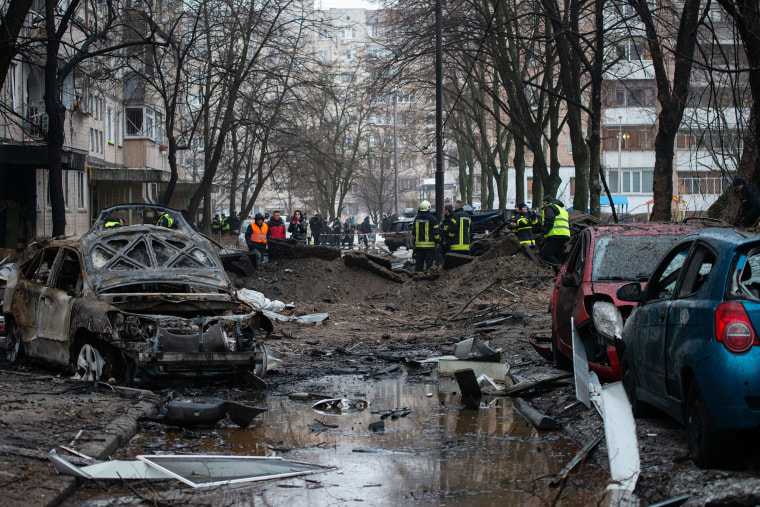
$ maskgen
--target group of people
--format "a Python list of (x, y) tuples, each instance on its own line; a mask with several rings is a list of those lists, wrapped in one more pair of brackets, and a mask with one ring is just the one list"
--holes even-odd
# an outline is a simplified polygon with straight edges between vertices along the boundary
[(359, 244), (364, 244), (364, 248), (368, 248), (369, 244), (369, 235), (371, 232), (370, 216), (365, 217), (364, 221), (356, 226), (354, 217), (352, 216), (341, 222), (341, 217), (336, 217), (330, 222), (317, 213), (309, 221), (309, 231), (311, 235), (311, 239), (315, 245), (330, 245), (332, 246), (352, 248), (355, 236), (358, 234), (358, 238)]
[(245, 232), (245, 240), (249, 250), (256, 254), (258, 266), (263, 263), (269, 238), (286, 239), (286, 232), (290, 233), (290, 237), (302, 244), (309, 244), (309, 231), (315, 244), (323, 244), (337, 246), (347, 245), (352, 248), (354, 234), (359, 232), (359, 241), (364, 243), (365, 248), (368, 248), (368, 236), (371, 232), (370, 219), (368, 215), (358, 227), (354, 227), (349, 218), (342, 224), (339, 217), (335, 218), (331, 225), (324, 221), (318, 213), (309, 221), (300, 210), (296, 210), (291, 218), (287, 227), (279, 211), (274, 211), (271, 217), (267, 220), (261, 213), (257, 213)]
[[(447, 203), (444, 207), (444, 219), (440, 225), (431, 210), (431, 203), (425, 199), (421, 204), (412, 224), (412, 232), (414, 240), (415, 271), (420, 272), (428, 270), (447, 252), (469, 254), (470, 250), (472, 220), (470, 215), (464, 208), (462, 201), (458, 200), (454, 206)], [(516, 203), (514, 220), (506, 225), (515, 233), (520, 243), (535, 248), (535, 233), (540, 232), (543, 239), (541, 257), (558, 272), (564, 261), (566, 244), (570, 238), (569, 216), (562, 201), (548, 195), (543, 197), (541, 218), (529, 210), (525, 202)]]
[(240, 233), (241, 217), (233, 209), (229, 217), (223, 213), (221, 215), (217, 214), (213, 217), (211, 225), (212, 233), (216, 235), (223, 235), (227, 236), (232, 235), (236, 235)]

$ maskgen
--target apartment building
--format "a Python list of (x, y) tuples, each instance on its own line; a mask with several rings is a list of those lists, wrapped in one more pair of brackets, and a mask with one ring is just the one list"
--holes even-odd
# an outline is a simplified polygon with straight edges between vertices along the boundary
[[(100, 209), (125, 202), (156, 202), (163, 186), (170, 178), (160, 103), (141, 79), (127, 69), (118, 57), (93, 58), (70, 74), (62, 87), (61, 98), (65, 111), (63, 159), (63, 187), (66, 211), (66, 234), (85, 233)], [(37, 238), (51, 236), (52, 220), (48, 186), (47, 134), (48, 122), (44, 99), (44, 51), (28, 51), (14, 60), (1, 93), (5, 111), (0, 117), (0, 209), (4, 232), (1, 246), (8, 249), (18, 248)], [(44, 0), (33, 2), (20, 38), (34, 48), (43, 48), (41, 37), (45, 30)], [(182, 208), (191, 188), (181, 183), (171, 205)], [(87, 11), (88, 6), (84, 5), (76, 20), (90, 20), (104, 13)], [(131, 2), (127, 5), (137, 17), (145, 4)], [(180, 181), (184, 182), (189, 177), (182, 159)]]

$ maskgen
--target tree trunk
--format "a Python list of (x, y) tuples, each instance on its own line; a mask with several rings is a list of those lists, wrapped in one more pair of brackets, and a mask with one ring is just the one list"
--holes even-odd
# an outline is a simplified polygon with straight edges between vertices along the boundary
[(48, 116), (48, 131), (47, 135), (48, 151), (48, 187), (53, 225), (52, 230), (52, 237), (65, 235), (66, 224), (65, 209), (65, 201), (63, 192), (62, 163), (62, 158), (64, 142), (64, 130), (65, 108), (62, 104), (58, 79), (58, 52), (60, 41), (57, 37), (54, 23), (56, 2), (46, 2), (46, 30), (47, 38), (45, 72), (45, 86), (44, 99)]

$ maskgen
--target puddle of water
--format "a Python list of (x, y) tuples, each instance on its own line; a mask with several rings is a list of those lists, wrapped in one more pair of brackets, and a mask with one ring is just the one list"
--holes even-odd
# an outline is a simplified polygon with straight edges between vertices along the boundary
[[(340, 376), (289, 387), (294, 392), (331, 392), (337, 397), (366, 399), (370, 404), (366, 409), (321, 413), (310, 408), (314, 402), (294, 401), (284, 396), (250, 397), (249, 404), (268, 408), (248, 428), (242, 429), (225, 420), (224, 425), (187, 432), (180, 429), (154, 426), (136, 437), (126, 449), (126, 457), (160, 452), (185, 453), (227, 453), (237, 455), (278, 455), (293, 460), (337, 467), (337, 471), (240, 488), (221, 488), (210, 491), (188, 490), (173, 484), (161, 488), (165, 494), (186, 501), (203, 497), (213, 503), (263, 503), (267, 505), (328, 505), (352, 503), (375, 505), (397, 505), (403, 502), (443, 505), (499, 504), (504, 505), (542, 505), (554, 503), (558, 491), (549, 486), (547, 478), (556, 474), (577, 452), (577, 447), (558, 433), (538, 432), (513, 409), (509, 398), (498, 398), (493, 405), (475, 410), (464, 408), (456, 382), (448, 379), (413, 382), (403, 378), (369, 382), (363, 378)], [(601, 487), (591, 487), (586, 491), (563, 492), (559, 505), (586, 505), (601, 497)], [(384, 431), (372, 432), (369, 424), (380, 421), (380, 412), (404, 407), (412, 410), (407, 416), (396, 419), (386, 418)], [(91, 491), (75, 503), (98, 504), (99, 491)], [(316, 432), (308, 429), (316, 420), (336, 428)]]

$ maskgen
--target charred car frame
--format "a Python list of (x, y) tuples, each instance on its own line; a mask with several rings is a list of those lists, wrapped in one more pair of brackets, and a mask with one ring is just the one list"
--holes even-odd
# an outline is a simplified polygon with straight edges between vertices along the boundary
[[(3, 308), (8, 328), (8, 357), (12, 362), (24, 356), (69, 368), (89, 379), (114, 377), (133, 382), (163, 378), (209, 378), (223, 376), (263, 375), (266, 370), (266, 351), (262, 343), (273, 329), (271, 320), (239, 298), (232, 288), (213, 243), (193, 228), (178, 211), (150, 205), (122, 205), (103, 210), (89, 231), (81, 237), (59, 238), (30, 246), (22, 259), (16, 262), (9, 278)], [(171, 228), (155, 225), (160, 212), (167, 212), (171, 218)]]

